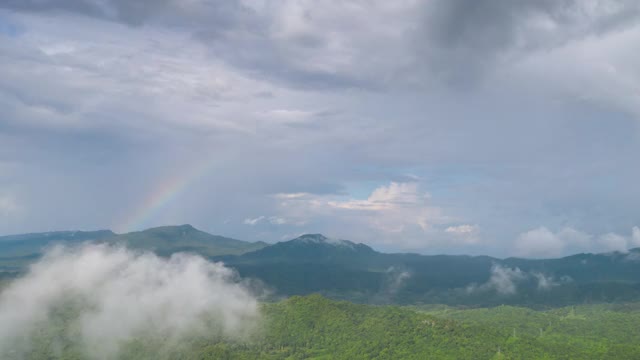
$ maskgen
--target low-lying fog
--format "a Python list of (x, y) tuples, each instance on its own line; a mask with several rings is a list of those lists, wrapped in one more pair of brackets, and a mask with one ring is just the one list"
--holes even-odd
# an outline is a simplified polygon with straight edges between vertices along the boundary
[(92, 244), (84, 244), (77, 247), (57, 247), (50, 249), (42, 259), (30, 267), (28, 273), (9, 284), (0, 294), (0, 357), (24, 358), (32, 349), (33, 334), (52, 325), (52, 314), (66, 306), (74, 309), (66, 327), (87, 356), (98, 359), (110, 359), (116, 357), (122, 344), (140, 335), (160, 335), (166, 345), (194, 332), (202, 331), (214, 322), (221, 336), (233, 339), (242, 339), (253, 331), (259, 317), (257, 300), (247, 287), (241, 284), (233, 271), (218, 263), (212, 263), (196, 255), (176, 254), (169, 258), (162, 258), (150, 253), (135, 252), (122, 247)]

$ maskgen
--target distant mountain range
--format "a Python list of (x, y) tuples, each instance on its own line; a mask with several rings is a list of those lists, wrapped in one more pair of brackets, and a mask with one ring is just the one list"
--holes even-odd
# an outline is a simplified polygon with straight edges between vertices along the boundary
[(0, 272), (7, 276), (23, 270), (26, 264), (37, 259), (46, 247), (57, 243), (75, 244), (87, 241), (125, 244), (131, 248), (152, 251), (161, 256), (167, 256), (179, 252), (193, 252), (236, 269), (241, 276), (257, 279), (270, 289), (274, 297), (320, 293), (335, 298), (371, 303), (394, 303), (409, 304), (432, 303), (473, 306), (486, 306), (504, 304), (516, 304), (538, 307), (597, 302), (615, 302), (640, 300), (640, 249), (634, 249), (627, 253), (581, 254), (555, 259), (526, 259), (514, 258), (500, 259), (487, 256), (469, 256), (398, 254), (379, 253), (366, 245), (344, 240), (331, 239), (319, 234), (307, 234), (292, 240), (271, 244), (260, 242), (249, 242), (212, 235), (187, 225), (159, 227), (125, 234), (116, 234), (108, 230), (88, 232), (54, 232), (0, 237)]
[(140, 231), (121, 234), (117, 234), (109, 230), (89, 231), (62, 231), (5, 236), (0, 237), (0, 271), (20, 271), (28, 261), (32, 261), (40, 257), (45, 249), (57, 244), (72, 245), (88, 241), (103, 243), (122, 244), (132, 249), (152, 251), (161, 256), (167, 256), (179, 252), (190, 252), (199, 254), (205, 257), (235, 254), (240, 254), (262, 248), (269, 244), (262, 242), (249, 242), (213, 235), (199, 230), (188, 224), (187, 225), (158, 227)]

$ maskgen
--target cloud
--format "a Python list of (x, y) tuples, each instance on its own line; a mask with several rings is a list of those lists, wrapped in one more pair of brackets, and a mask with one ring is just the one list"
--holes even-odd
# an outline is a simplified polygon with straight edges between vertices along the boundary
[(242, 222), (246, 225), (256, 226), (257, 224), (266, 218), (263, 216), (258, 216), (260, 217), (252, 218), (247, 218)]
[(516, 293), (516, 283), (526, 278), (524, 274), (519, 268), (511, 268), (494, 265), (491, 270), (491, 276), (489, 280), (485, 285), (489, 288), (495, 289), (499, 294), (506, 295), (511, 295)]
[(284, 225), (289, 223), (290, 222), (286, 219), (281, 217), (273, 216), (268, 217), (262, 216), (258, 216), (260, 217), (252, 218), (247, 218), (243, 220), (243, 224), (253, 226), (255, 226), (261, 223), (266, 223), (264, 222), (274, 225)]
[[(520, 256), (554, 257), (560, 256), (563, 252), (566, 245), (564, 236), (570, 233), (574, 234), (573, 229), (564, 229), (565, 232), (559, 234), (555, 234), (545, 227), (541, 227), (529, 231), (519, 235), (515, 243), (515, 253)], [(586, 234), (575, 232), (576, 235), (586, 237)]]
[(548, 276), (539, 272), (535, 272), (531, 274), (537, 282), (537, 289), (541, 291), (546, 291), (552, 288), (560, 285), (566, 283), (573, 281), (570, 276), (563, 276), (558, 280), (552, 276)]
[[(154, 213), (145, 226), (190, 222), (205, 230), (244, 239), (273, 241), (305, 229), (386, 247), (379, 250), (511, 255), (521, 232), (545, 223), (553, 236), (545, 247), (524, 240), (519, 251), (547, 256), (591, 249), (621, 248), (622, 241), (605, 233), (623, 234), (633, 223), (640, 192), (632, 181), (640, 176), (640, 168), (632, 166), (640, 150), (637, 128), (640, 103), (636, 95), (640, 84), (638, 6), (637, 1), (508, 1), (418, 0), (396, 1), (243, 1), (0, 0), (0, 150), (0, 163), (13, 163), (11, 171), (0, 170), (0, 188), (13, 188), (21, 219), (0, 217), (0, 233), (112, 227), (164, 184), (184, 184), (184, 189), (171, 198), (172, 203)], [(420, 182), (416, 203), (369, 198), (373, 186), (410, 183)], [(588, 237), (591, 248), (559, 235), (566, 223)], [(243, 224), (247, 214), (266, 217), (254, 227)], [(479, 227), (475, 233), (456, 228), (466, 224)], [(383, 192), (411, 191), (406, 184)], [(191, 167), (207, 169), (191, 179)], [(277, 199), (269, 194), (283, 194), (291, 199)], [(220, 219), (240, 219), (219, 226)]]
[(627, 252), (629, 244), (628, 243), (628, 239), (618, 234), (612, 233), (608, 233), (598, 237), (597, 241), (602, 247), (606, 251), (612, 251)]
[(526, 280), (527, 275), (518, 268), (504, 267), (498, 264), (494, 264), (491, 269), (491, 274), (489, 280), (485, 283), (480, 285), (474, 284), (469, 285), (466, 289), (467, 292), (486, 291), (495, 291), (501, 295), (514, 295), (517, 291), (517, 284), (522, 281)]
[(450, 226), (445, 228), (444, 232), (453, 236), (454, 241), (460, 242), (464, 244), (475, 244), (480, 243), (481, 240), (479, 236), (479, 226), (475, 225), (463, 224), (464, 225)]
[(534, 280), (538, 291), (547, 291), (557, 286), (574, 281), (568, 276), (563, 276), (559, 279), (546, 275), (541, 272), (525, 272), (516, 267), (512, 268), (507, 266), (503, 266), (499, 264), (493, 264), (490, 271), (490, 277), (488, 281), (479, 285), (475, 283), (468, 285), (465, 290), (467, 293), (493, 291), (501, 295), (508, 296), (517, 294), (519, 285), (527, 283)]
[(566, 227), (555, 233), (545, 227), (542, 227), (525, 232), (519, 235), (515, 242), (513, 251), (515, 255), (525, 257), (557, 257), (579, 252), (604, 252), (613, 251), (626, 252), (630, 249), (638, 245), (638, 227), (633, 227), (631, 236), (627, 237), (614, 233), (607, 233), (599, 236), (595, 236)]
[[(256, 98), (261, 93), (275, 90), (269, 84), (242, 74), (219, 59), (210, 56), (208, 48), (192, 40), (189, 34), (163, 31), (156, 28), (134, 29), (111, 23), (95, 22), (90, 19), (72, 18), (77, 25), (86, 28), (81, 36), (70, 27), (41, 21), (37, 18), (27, 16), (24, 20), (30, 31), (16, 39), (7, 39), (0, 44), (0, 50), (8, 62), (0, 71), (0, 102), (7, 112), (1, 121), (19, 128), (112, 132), (131, 135), (142, 129), (158, 137), (165, 137), (164, 131), (223, 131), (252, 133), (261, 125), (288, 123), (282, 119), (257, 115), (266, 109), (248, 107), (241, 112), (233, 111), (233, 116), (219, 110), (221, 102), (229, 110), (237, 105), (238, 101)], [(122, 38), (127, 38), (126, 44), (122, 46), (112, 45)]]
[(637, 23), (640, 16), (640, 6), (634, 1), (623, 0), (613, 1), (582, 1), (578, 0), (540, 1), (523, 1), (491, 0), (471, 3), (464, 0), (438, 0), (425, 3), (425, 30), (424, 53), (428, 64), (432, 67), (435, 74), (440, 74), (445, 80), (463, 84), (474, 80), (485, 73), (500, 69), (507, 63), (517, 61), (529, 53), (540, 51), (547, 51), (564, 45), (569, 42), (592, 36), (599, 36)]
[(538, 284), (537, 286), (539, 290), (547, 290), (558, 285), (558, 283), (552, 278), (554, 277), (548, 277), (541, 273), (534, 273), (533, 275), (536, 279)]
[(408, 271), (398, 268), (392, 266), (388, 268), (385, 272), (384, 281), (379, 291), (374, 298), (374, 302), (388, 303), (393, 302), (393, 297), (404, 287), (406, 283), (413, 275)]
[(135, 26), (143, 24), (178, 26), (188, 29), (229, 63), (259, 76), (273, 79), (297, 88), (341, 88), (346, 87), (379, 88), (395, 83), (414, 84), (434, 83), (434, 79), (466, 83), (534, 51), (547, 51), (590, 36), (600, 36), (636, 23), (640, 13), (640, 6), (633, 0), (591, 1), (568, 0), (525, 2), (521, 1), (491, 0), (472, 3), (462, 0), (410, 1), (389, 2), (383, 1), (331, 1), (320, 4), (314, 1), (178, 1), (174, 0), (144, 1), (109, 0), (105, 1), (75, 0), (9, 0), (0, 5), (9, 9), (44, 14), (74, 13)]
[[(338, 1), (319, 4), (313, 1), (268, 1), (264, 2), (240, 1), (178, 1), (172, 0), (131, 2), (123, 0), (92, 1), (74, 0), (32, 1), (6, 1), (0, 7), (33, 13), (48, 14), (73, 13), (135, 26), (145, 24), (160, 26), (180, 26), (209, 47), (228, 63), (257, 77), (266, 78), (291, 87), (310, 89), (359, 88), (374, 88), (389, 82), (395, 82), (395, 77), (410, 78), (410, 73), (405, 69), (410, 61), (410, 42), (403, 36), (419, 21), (418, 10), (420, 2), (408, 1), (391, 4), (383, 1), (356, 1), (348, 4)], [(384, 47), (389, 51), (379, 52)]]
[(389, 267), (386, 271), (387, 279), (385, 290), (387, 293), (392, 295), (398, 292), (400, 289), (412, 275), (410, 272), (392, 267)]
[(179, 253), (166, 260), (149, 253), (134, 253), (124, 248), (87, 244), (76, 248), (54, 248), (47, 252), (43, 259), (32, 265), (28, 273), (10, 284), (0, 293), (0, 354), (23, 352), (28, 353), (30, 346), (29, 340), (36, 330), (47, 327), (55, 308), (67, 304), (76, 304), (78, 315), (70, 318), (69, 330), (78, 329), (78, 337), (88, 355), (97, 359), (116, 359), (120, 346), (138, 336), (161, 336), (169, 350), (173, 342), (187, 335), (206, 331), (208, 318), (214, 321), (220, 334), (231, 339), (238, 339), (250, 333), (258, 321), (258, 310), (256, 298), (244, 287), (237, 283), (234, 272), (218, 263), (210, 263), (200, 257)]
[(270, 217), (269, 220), (270, 223), (274, 225), (283, 225), (288, 223), (287, 219), (280, 217)]
[(360, 233), (355, 239), (365, 237), (372, 232), (381, 233), (397, 245), (402, 246), (415, 246), (415, 243), (426, 243), (425, 234), (431, 230), (433, 225), (447, 221), (448, 217), (437, 207), (429, 204), (430, 195), (420, 190), (417, 182), (400, 183), (392, 182), (387, 185), (380, 186), (372, 191), (366, 199), (360, 199), (346, 198), (334, 195), (294, 194), (280, 193), (273, 196), (278, 201), (277, 208), (286, 218), (296, 219), (300, 223), (317, 223), (329, 217), (339, 219), (341, 223), (340, 231), (344, 233), (342, 236)]

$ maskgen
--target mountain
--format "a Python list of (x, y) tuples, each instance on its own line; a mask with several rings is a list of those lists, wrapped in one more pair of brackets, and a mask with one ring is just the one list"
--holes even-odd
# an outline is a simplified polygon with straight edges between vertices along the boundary
[(25, 265), (40, 257), (43, 249), (55, 243), (72, 244), (88, 240), (125, 245), (131, 248), (152, 251), (164, 257), (177, 252), (192, 252), (234, 268), (242, 277), (257, 279), (270, 289), (275, 298), (318, 293), (334, 298), (366, 303), (429, 304), (435, 303), (470, 306), (491, 306), (503, 304), (522, 305), (533, 307), (558, 306), (594, 302), (619, 302), (640, 300), (640, 249), (633, 249), (626, 253), (579, 254), (555, 259), (530, 259), (514, 258), (500, 259), (487, 256), (396, 254), (381, 253), (364, 244), (329, 238), (319, 234), (307, 234), (291, 240), (269, 245), (263, 242), (252, 243), (209, 234), (188, 225), (158, 227), (124, 234), (115, 234), (108, 230), (92, 232), (60, 232), (0, 237), (0, 279), (24, 269)]
[(109, 240), (116, 243), (121, 243), (131, 248), (152, 251), (162, 256), (167, 256), (179, 252), (194, 252), (206, 257), (234, 254), (239, 254), (260, 249), (268, 245), (263, 242), (248, 242), (210, 234), (199, 230), (188, 224), (177, 226), (166, 226), (153, 228), (142, 231), (134, 232), (118, 235)]
[(627, 253), (580, 254), (557, 259), (526, 259), (514, 258), (500, 259), (487, 256), (470, 256), (395, 254), (380, 253), (363, 244), (357, 244), (350, 241), (331, 239), (319, 234), (307, 234), (292, 240), (282, 242), (237, 256), (212, 257), (235, 269), (244, 277), (257, 278), (271, 287), (275, 294), (282, 296), (305, 295), (318, 292), (333, 298), (370, 303), (398, 303), (402, 304), (433, 303), (474, 306), (487, 306), (510, 304), (533, 306), (556, 306), (587, 302), (620, 302), (640, 299), (640, 249), (634, 249)]
[(346, 294), (361, 293), (368, 293), (368, 289), (377, 286), (378, 275), (363, 268), (364, 264), (370, 263), (371, 257), (376, 257), (380, 254), (364, 244), (357, 244), (350, 241), (331, 239), (319, 234), (306, 234), (292, 240), (277, 243), (255, 251), (236, 256), (213, 257), (212, 260), (221, 261), (237, 270), (241, 276), (259, 279), (274, 290), (276, 296), (302, 295), (317, 292), (327, 293), (329, 291), (335, 292), (336, 298)]
[(277, 243), (246, 254), (243, 259), (275, 262), (276, 261), (305, 262), (337, 262), (348, 261), (377, 254), (373, 249), (366, 245), (362, 244), (357, 244), (347, 240), (330, 239), (320, 234), (306, 234), (292, 240)]
[(156, 227), (142, 231), (121, 234), (116, 234), (110, 230), (88, 231), (62, 231), (4, 236), (0, 237), (0, 271), (8, 271), (12, 272), (24, 270), (25, 265), (39, 258), (46, 248), (56, 244), (73, 245), (88, 241), (116, 244), (123, 244), (134, 249), (152, 251), (161, 256), (167, 256), (179, 252), (194, 252), (206, 257), (234, 254), (239, 254), (260, 249), (268, 245), (263, 242), (249, 242), (213, 235), (199, 230), (190, 225)]

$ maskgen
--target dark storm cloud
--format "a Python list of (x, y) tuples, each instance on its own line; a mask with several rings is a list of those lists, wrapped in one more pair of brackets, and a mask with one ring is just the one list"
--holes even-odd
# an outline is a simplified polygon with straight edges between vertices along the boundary
[[(377, 68), (363, 75), (358, 73), (356, 63), (348, 69), (327, 67), (313, 68), (292, 61), (291, 57), (296, 56), (311, 60), (329, 49), (327, 33), (331, 30), (339, 35), (339, 40), (347, 42), (363, 29), (346, 26), (351, 22), (358, 24), (358, 17), (346, 18), (340, 16), (342, 11), (348, 15), (375, 16), (381, 6), (374, 3), (357, 1), (349, 4), (337, 3), (327, 6), (301, 3), (296, 5), (302, 9), (297, 20), (307, 25), (325, 25), (278, 39), (273, 32), (278, 15), (295, 6), (287, 2), (266, 2), (266, 6), (250, 7), (239, 1), (201, 1), (185, 2), (174, 0), (44, 0), (7, 0), (0, 7), (45, 13), (59, 11), (73, 12), (132, 25), (148, 23), (180, 25), (190, 30), (216, 54), (235, 66), (242, 67), (257, 76), (280, 81), (299, 88), (342, 88), (346, 87), (379, 88), (383, 82), (380, 77), (392, 75), (400, 78), (406, 69)], [(391, 55), (413, 61), (413, 76), (420, 72), (425, 77), (463, 83), (472, 82), (484, 72), (503, 62), (531, 51), (553, 48), (571, 40), (623, 28), (638, 21), (640, 13), (640, 3), (632, 0), (592, 1), (570, 0), (481, 0), (437, 0), (420, 2), (407, 8), (414, 10), (405, 12), (396, 26), (400, 28), (406, 27), (404, 35), (414, 38), (416, 48), (404, 55), (382, 45), (371, 49), (357, 48), (363, 45), (355, 42), (353, 52), (362, 52), (363, 59), (384, 58)], [(329, 14), (330, 22), (315, 23), (323, 15)], [(383, 23), (363, 23), (371, 30)], [(380, 21), (392, 21), (390, 17), (380, 14)], [(350, 15), (347, 9), (357, 8), (358, 13)]]
[(437, 0), (428, 3), (425, 8), (425, 23), (424, 34), (418, 38), (422, 42), (421, 50), (435, 75), (453, 83), (466, 83), (474, 81), (486, 71), (499, 71), (499, 67), (503, 62), (519, 58), (525, 53), (538, 50), (546, 50), (562, 45), (568, 41), (620, 29), (638, 22), (640, 18), (640, 2), (629, 0), (599, 1), (567, 0), (541, 0), (537, 1), (521, 0)]

